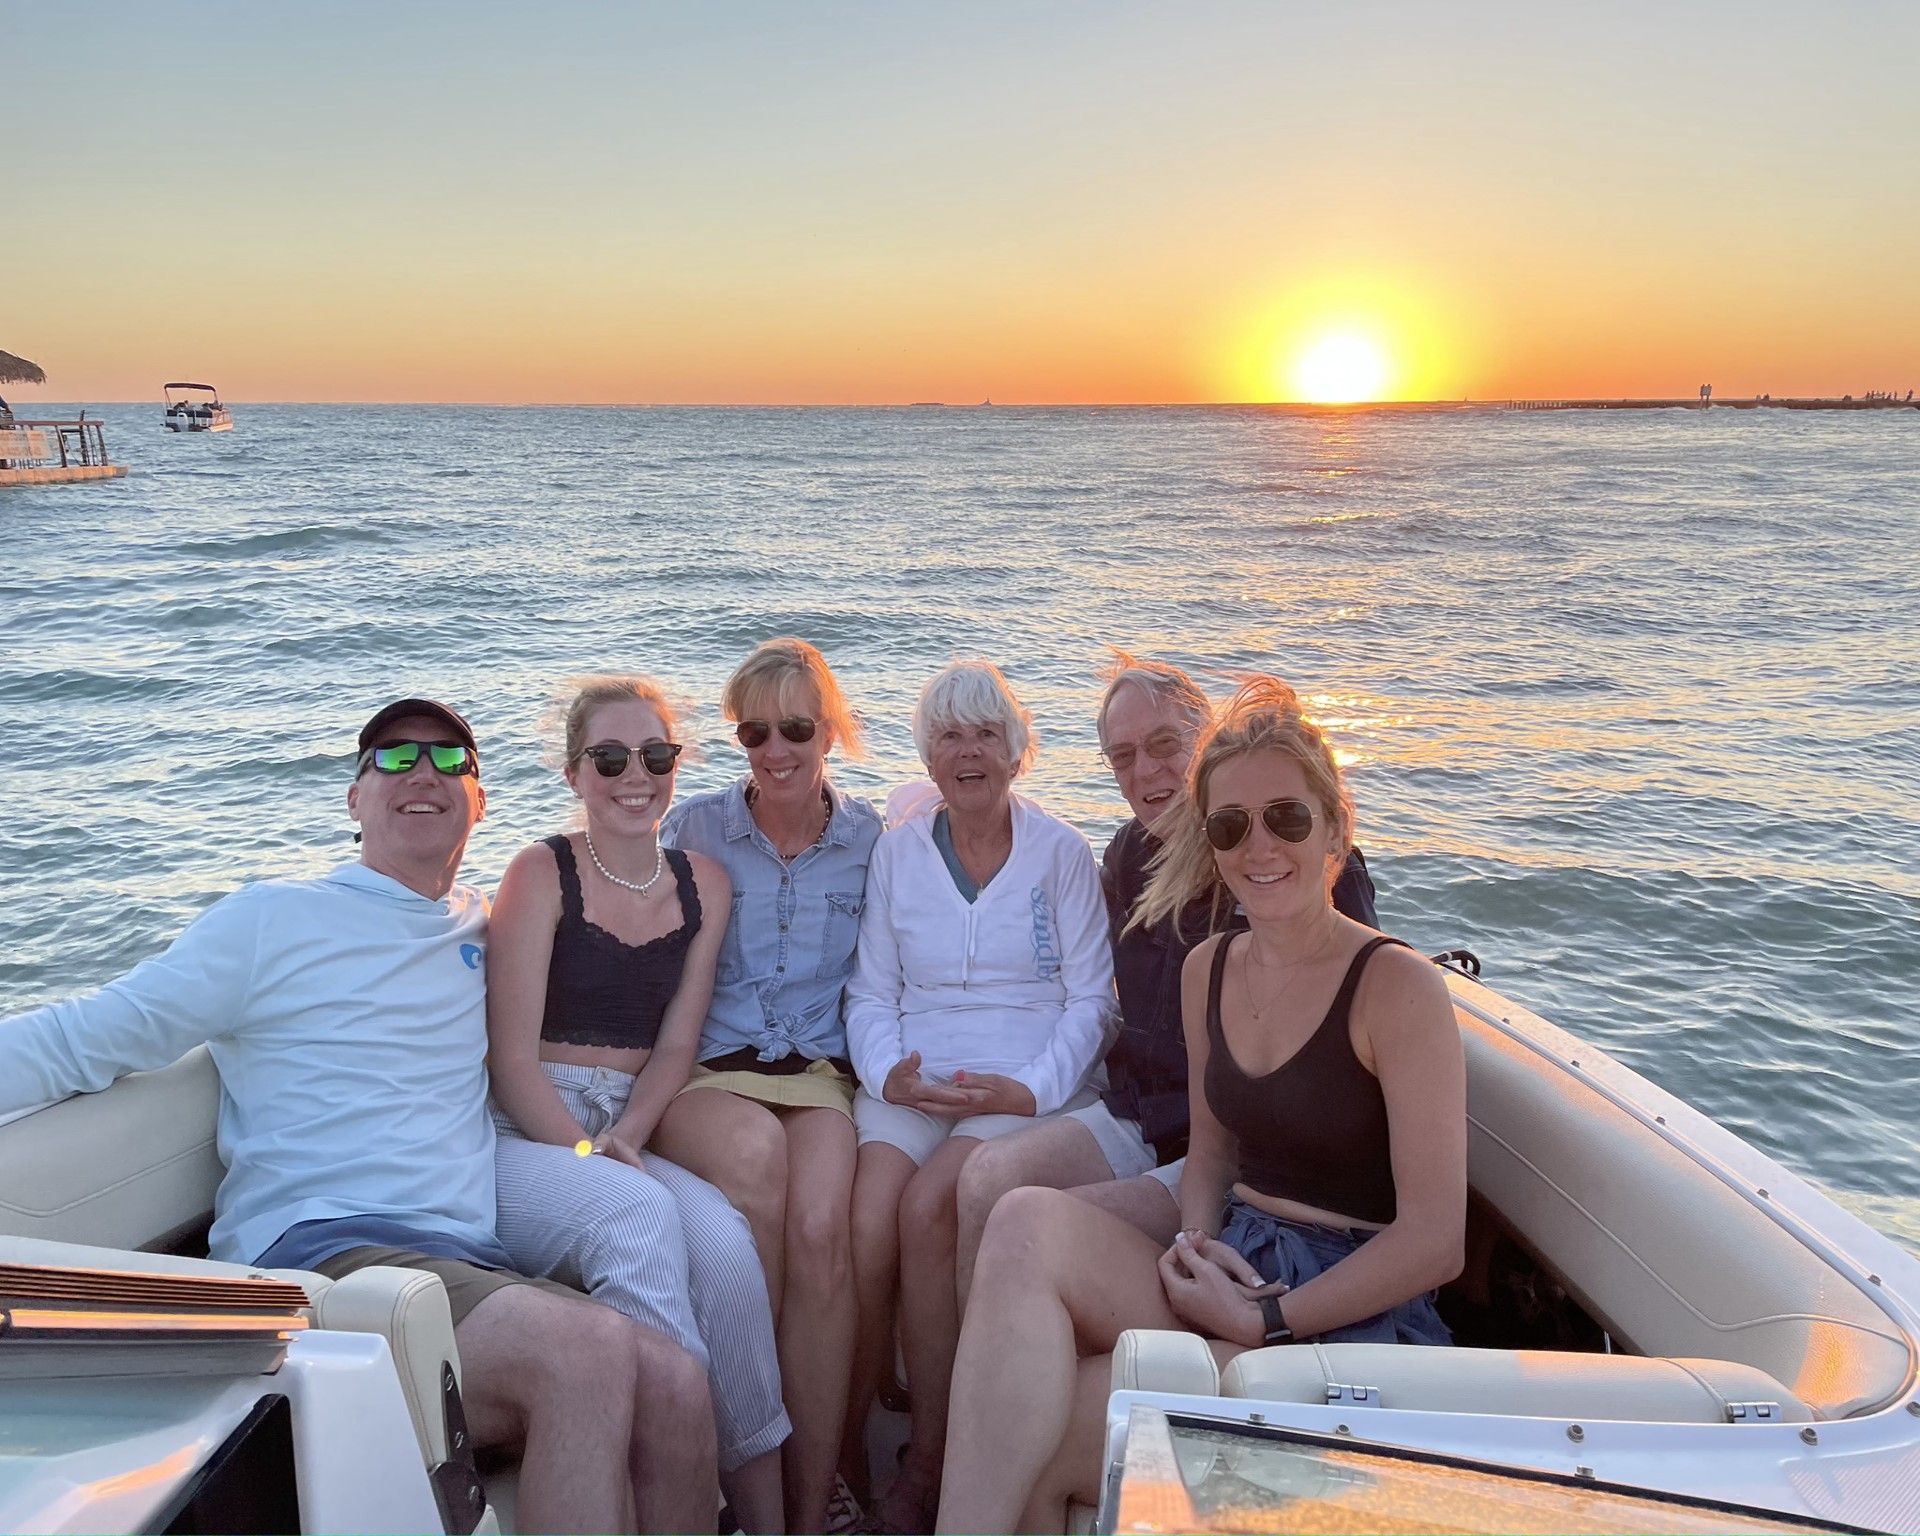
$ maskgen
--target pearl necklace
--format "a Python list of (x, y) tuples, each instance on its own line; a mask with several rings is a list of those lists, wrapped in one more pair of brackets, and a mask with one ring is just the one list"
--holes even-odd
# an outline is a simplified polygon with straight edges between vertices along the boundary
[(599, 858), (593, 846), (589, 829), (582, 828), (585, 844), (591, 860), (600, 874), (611, 883), (643, 895), (657, 883), (664, 867), (664, 850), (656, 841), (656, 866), (652, 875), (644, 882), (632, 882), (613, 874)]

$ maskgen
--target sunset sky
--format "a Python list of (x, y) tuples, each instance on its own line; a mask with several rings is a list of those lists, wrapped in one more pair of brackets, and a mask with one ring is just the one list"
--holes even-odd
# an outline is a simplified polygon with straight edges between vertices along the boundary
[(1382, 398), (1635, 395), (1835, 393), (1920, 387), (1920, 4), (1440, 5), (894, 3), (881, 5), (95, 4), (60, 12), (3, 2), (5, 171), (0, 178), (0, 345), (47, 368), (47, 387), (6, 390), (16, 404), (152, 398), (168, 378), (211, 378), (233, 400), (793, 402), (1286, 400), (1341, 391)]

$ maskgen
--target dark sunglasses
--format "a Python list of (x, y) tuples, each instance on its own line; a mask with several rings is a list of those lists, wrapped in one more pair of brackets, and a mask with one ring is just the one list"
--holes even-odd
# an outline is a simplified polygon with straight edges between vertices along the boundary
[(416, 767), (424, 752), (438, 774), (453, 776), (477, 776), (479, 772), (477, 752), (462, 743), (405, 741), (374, 746), (361, 753), (356, 775), (363, 774), (370, 765), (379, 773), (394, 775), (410, 772)]
[(1135, 765), (1140, 751), (1144, 751), (1152, 759), (1165, 761), (1179, 755), (1187, 746), (1191, 733), (1170, 729), (1153, 732), (1138, 748), (1131, 744), (1101, 749), (1101, 754), (1115, 773), (1127, 772)]
[(582, 758), (590, 759), (601, 777), (614, 778), (624, 773), (632, 756), (637, 756), (647, 773), (660, 778), (671, 773), (683, 748), (682, 744), (657, 741), (632, 748), (618, 744), (600, 744), (584, 748), (574, 759), (576, 763)]
[[(1311, 835), (1315, 813), (1309, 803), (1296, 799), (1279, 799), (1260, 807), (1259, 814), (1267, 829), (1277, 839), (1290, 843), (1301, 843)], [(1254, 813), (1242, 807), (1228, 807), (1210, 812), (1204, 819), (1205, 836), (1215, 850), (1224, 852), (1236, 848), (1245, 840), (1251, 828)]]
[[(776, 725), (764, 720), (742, 720), (736, 724), (734, 735), (745, 749), (756, 749), (767, 741)], [(800, 744), (810, 741), (816, 735), (817, 723), (812, 717), (786, 717), (776, 723), (779, 734), (790, 743)]]

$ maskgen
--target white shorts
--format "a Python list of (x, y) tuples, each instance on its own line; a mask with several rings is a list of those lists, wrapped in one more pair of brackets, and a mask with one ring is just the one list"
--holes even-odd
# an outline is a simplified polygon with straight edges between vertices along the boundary
[(1101, 1098), (1095, 1097), (1092, 1102), (1077, 1108), (1069, 1106), (1062, 1113), (1064, 1117), (1078, 1121), (1092, 1134), (1115, 1179), (1128, 1179), (1153, 1170), (1155, 1150), (1143, 1141), (1137, 1121), (1115, 1116)]
[(884, 1142), (906, 1153), (917, 1166), (923, 1165), (934, 1150), (950, 1137), (958, 1136), (984, 1141), (1071, 1116), (1077, 1118), (1090, 1107), (1105, 1111), (1094, 1089), (1084, 1089), (1059, 1110), (1041, 1117), (1005, 1114), (976, 1115), (954, 1120), (874, 1097), (863, 1087), (856, 1093), (853, 1107), (858, 1143)]
[(1146, 1176), (1154, 1179), (1164, 1185), (1177, 1203), (1179, 1198), (1179, 1187), (1185, 1160), (1184, 1156), (1173, 1162), (1146, 1170)]

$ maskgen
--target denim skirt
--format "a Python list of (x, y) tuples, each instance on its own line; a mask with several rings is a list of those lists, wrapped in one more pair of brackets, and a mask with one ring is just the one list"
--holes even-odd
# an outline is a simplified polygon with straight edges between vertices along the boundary
[[(1266, 1282), (1283, 1281), (1290, 1287), (1302, 1285), (1348, 1256), (1377, 1234), (1364, 1229), (1342, 1229), (1283, 1219), (1253, 1207), (1236, 1196), (1229, 1196), (1220, 1239), (1242, 1256)], [(1312, 1342), (1351, 1342), (1450, 1345), (1453, 1337), (1436, 1310), (1433, 1292), (1427, 1292), (1374, 1316), (1314, 1336)]]

